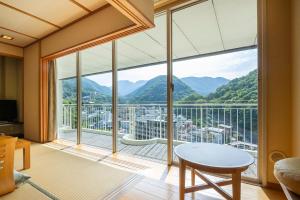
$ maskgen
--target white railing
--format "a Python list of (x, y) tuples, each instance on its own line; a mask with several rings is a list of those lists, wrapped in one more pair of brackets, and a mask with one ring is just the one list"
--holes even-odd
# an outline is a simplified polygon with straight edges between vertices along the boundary
[[(207, 142), (223, 144), (229, 144), (237, 147), (243, 149), (256, 152), (258, 140), (258, 113), (257, 104), (175, 104), (173, 107), (173, 114), (174, 140), (185, 142)], [(118, 104), (118, 111), (119, 134), (129, 135), (136, 140), (147, 140), (155, 138), (166, 139), (167, 135), (167, 104)], [(97, 133), (112, 131), (112, 106), (109, 104), (83, 104), (82, 109), (82, 128), (89, 130), (97, 130)], [(76, 129), (76, 112), (77, 107), (73, 104), (64, 104), (62, 107), (60, 127), (67, 129)]]

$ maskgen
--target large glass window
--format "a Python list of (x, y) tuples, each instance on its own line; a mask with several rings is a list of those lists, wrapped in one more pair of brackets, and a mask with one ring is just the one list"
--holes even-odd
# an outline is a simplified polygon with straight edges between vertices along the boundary
[[(167, 15), (164, 13), (155, 15), (155, 28), (116, 40), (116, 52), (110, 43), (101, 45), (79, 52), (78, 66), (80, 77), (76, 79), (76, 54), (57, 59), (59, 86), (58, 90), (59, 122), (59, 137), (65, 139), (76, 141), (77, 117), (77, 97), (80, 96), (81, 117), (81, 143), (109, 149), (112, 147), (112, 127), (114, 123), (112, 115), (112, 86), (118, 87), (117, 123), (119, 127), (116, 139), (118, 152), (127, 153), (144, 158), (164, 161), (168, 160), (173, 152), (168, 152), (168, 142), (172, 142), (173, 146), (187, 142), (214, 143), (225, 145), (230, 145), (248, 152), (254, 156), (256, 161), (244, 175), (257, 178), (258, 124), (257, 33), (257, 0), (237, 0), (233, 1), (215, 0), (194, 2), (170, 11), (171, 20), (172, 30), (167, 35)], [(172, 39), (170, 46), (172, 55), (172, 67), (167, 65), (167, 39), (171, 35)], [(112, 67), (116, 67), (118, 79), (116, 85), (112, 84)], [(172, 77), (174, 89), (167, 87), (167, 76)], [(173, 94), (173, 102), (167, 102), (168, 88)], [(173, 141), (168, 140), (168, 126), (172, 128)], [(168, 116), (168, 105), (172, 105), (172, 115)], [(112, 66), (112, 60), (116, 55), (117, 61), (116, 66)], [(168, 66), (172, 74), (167, 74)], [(77, 79), (80, 83), (78, 89)], [(172, 117), (173, 121), (167, 122)]]
[[(173, 77), (174, 90), (173, 94), (174, 100), (173, 105), (174, 121), (173, 125), (174, 133), (174, 146), (186, 142), (213, 143), (228, 145), (247, 151), (257, 158), (258, 132), (258, 81), (257, 77), (256, 20), (256, 0), (229, 1), (215, 0), (210, 0), (177, 10), (172, 13), (173, 57)], [(257, 162), (246, 171), (244, 175), (257, 178)]]
[(166, 143), (167, 139), (167, 78), (166, 55), (166, 15), (162, 14), (155, 17), (155, 28), (130, 36), (124, 38), (117, 41), (118, 75), (118, 90), (119, 100), (118, 109), (119, 137), (122, 138), (118, 148), (120, 152), (127, 152), (136, 156), (143, 157), (148, 159), (163, 160), (167, 160), (167, 147)]

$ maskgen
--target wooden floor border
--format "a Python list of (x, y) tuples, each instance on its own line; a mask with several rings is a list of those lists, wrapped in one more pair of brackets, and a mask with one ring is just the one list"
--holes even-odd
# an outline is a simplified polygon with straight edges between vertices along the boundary
[[(128, 178), (123, 184), (118, 187), (113, 191), (109, 194), (103, 198), (100, 199), (107, 200), (113, 200), (117, 199), (117, 197), (126, 191), (127, 191), (133, 187), (135, 185), (141, 181), (144, 177), (144, 176), (139, 175), (135, 174)], [(100, 200), (99, 198), (98, 200)]]

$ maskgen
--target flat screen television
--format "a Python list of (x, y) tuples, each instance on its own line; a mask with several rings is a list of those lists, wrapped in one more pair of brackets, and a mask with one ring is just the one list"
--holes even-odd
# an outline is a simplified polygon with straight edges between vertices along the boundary
[(16, 100), (0, 100), (0, 121), (16, 122), (17, 120), (17, 104)]

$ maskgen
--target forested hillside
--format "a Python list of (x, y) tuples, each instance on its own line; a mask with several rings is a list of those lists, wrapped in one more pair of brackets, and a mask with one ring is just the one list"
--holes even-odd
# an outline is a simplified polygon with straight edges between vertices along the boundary
[[(201, 83), (202, 79), (199, 77), (189, 77), (189, 80), (185, 79), (185, 82), (189, 81), (189, 84), (184, 83), (184, 81), (174, 76), (173, 79), (174, 87), (173, 98), (175, 103), (187, 103), (191, 104), (200, 103), (256, 103), (258, 98), (257, 69), (245, 76), (231, 80), (227, 84), (227, 79), (219, 78), (216, 84), (221, 84), (222, 86), (218, 87), (215, 91), (207, 96), (200, 95), (195, 88), (205, 87)], [(156, 103), (166, 103), (167, 99), (167, 78), (165, 75), (161, 75), (149, 80), (145, 84), (145, 81), (136, 84), (137, 89), (125, 96), (120, 95), (119, 103), (135, 104)], [(111, 94), (112, 96), (111, 88), (99, 85), (98, 83), (86, 78), (82, 78), (82, 97), (84, 103), (111, 103)], [(68, 79), (62, 81), (64, 103), (76, 103), (76, 79)], [(126, 90), (125, 94), (129, 92), (131, 90)], [(129, 83), (126, 83), (123, 88)], [(188, 85), (194, 86), (192, 88)], [(211, 78), (210, 81), (215, 79)], [(196, 82), (192, 82), (193, 79)]]
[[(167, 99), (167, 76), (163, 75), (154, 78), (150, 80), (144, 85), (133, 92), (126, 96), (125, 96), (123, 100), (127, 103), (166, 103)], [(185, 97), (195, 93), (193, 90), (179, 79), (177, 77), (173, 77), (173, 81), (175, 90), (173, 94), (173, 97), (175, 101), (179, 100)]]
[(254, 70), (247, 75), (239, 78), (234, 79), (225, 85), (220, 87), (213, 93), (208, 96), (207, 100), (211, 102), (238, 102), (242, 103), (247, 102), (245, 103), (257, 102), (258, 98), (258, 91), (257, 74), (257, 70)]

